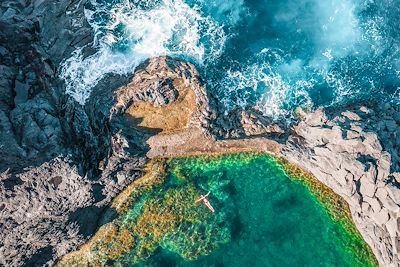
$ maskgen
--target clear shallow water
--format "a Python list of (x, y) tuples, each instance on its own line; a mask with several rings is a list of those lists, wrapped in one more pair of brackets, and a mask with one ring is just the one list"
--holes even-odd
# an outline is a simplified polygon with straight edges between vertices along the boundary
[(84, 59), (80, 51), (65, 61), (61, 74), (67, 83), (67, 91), (83, 104), (89, 96), (92, 88), (106, 73), (131, 74), (137, 65), (147, 58), (162, 55), (169, 55), (189, 60), (197, 64), (210, 88), (228, 108), (250, 105), (257, 106), (267, 114), (277, 117), (287, 116), (296, 105), (308, 106), (333, 105), (347, 101), (355, 101), (362, 98), (382, 98), (388, 101), (400, 103), (400, 0), (371, 1), (367, 0), (300, 0), (296, 1), (258, 0), (93, 0), (86, 6), (86, 17), (96, 33), (95, 44), (98, 52)]
[[(81, 267), (89, 260), (92, 265), (139, 266), (374, 266), (375, 262), (368, 247), (357, 233), (353, 232), (341, 222), (334, 221), (327, 211), (303, 183), (286, 175), (278, 164), (270, 157), (242, 154), (212, 158), (185, 158), (168, 160), (166, 175), (156, 178), (143, 177), (146, 182), (138, 183), (118, 208), (119, 215), (113, 222), (102, 227), (89, 245), (90, 249), (77, 254), (64, 266), (71, 266), (74, 261)], [(212, 213), (201, 203), (194, 203), (200, 194), (205, 194), (210, 191), (209, 200), (217, 212)]]

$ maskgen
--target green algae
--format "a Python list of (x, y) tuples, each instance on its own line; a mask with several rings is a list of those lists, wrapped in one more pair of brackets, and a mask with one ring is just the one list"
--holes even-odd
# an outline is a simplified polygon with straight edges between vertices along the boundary
[[(119, 266), (147, 265), (156, 266), (206, 266), (210, 265), (233, 266), (286, 266), (290, 265), (331, 266), (376, 266), (377, 264), (369, 248), (353, 225), (346, 203), (328, 188), (322, 185), (312, 177), (281, 159), (277, 160), (266, 155), (246, 154), (236, 154), (228, 156), (176, 158), (154, 163), (147, 175), (133, 184), (115, 200), (112, 207), (117, 211), (118, 215), (113, 221), (102, 226), (93, 239), (78, 251), (65, 257), (60, 265)], [(204, 194), (210, 191), (209, 200), (217, 212), (212, 213), (201, 203), (194, 203), (200, 194)]]
[(355, 255), (359, 258), (367, 259), (367, 263), (363, 266), (378, 266), (378, 263), (370, 247), (366, 243), (359, 232), (354, 225), (349, 207), (345, 200), (334, 192), (333, 190), (320, 182), (309, 173), (302, 170), (289, 162), (283, 158), (278, 158), (276, 162), (279, 164), (282, 169), (291, 179), (299, 181), (306, 186), (311, 193), (314, 194), (319, 203), (325, 210), (328, 213), (329, 217), (345, 231), (348, 238), (346, 245), (351, 254)]

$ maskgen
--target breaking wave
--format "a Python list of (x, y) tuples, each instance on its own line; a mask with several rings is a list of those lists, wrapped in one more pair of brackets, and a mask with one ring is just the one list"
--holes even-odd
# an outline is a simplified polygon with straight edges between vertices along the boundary
[(189, 60), (197, 64), (211, 91), (216, 95), (227, 110), (254, 106), (273, 117), (289, 117), (294, 107), (301, 106), (311, 108), (321, 106), (330, 106), (361, 99), (381, 98), (400, 104), (400, 29), (396, 21), (400, 21), (400, 6), (393, 0), (376, 1), (362, 0), (299, 0), (294, 2), (287, 0), (152, 0), (93, 0), (86, 8), (86, 16), (95, 33), (94, 46), (97, 52), (87, 56), (82, 48), (64, 62), (61, 74), (67, 85), (67, 92), (83, 105), (87, 100), (94, 85), (107, 73), (131, 74), (137, 65), (148, 58), (161, 55), (169, 55)]
[(109, 2), (92, 0), (85, 10), (86, 18), (94, 30), (94, 47), (98, 50), (94, 54), (85, 56), (82, 49), (76, 50), (72, 57), (64, 62), (61, 72), (61, 76), (66, 82), (66, 91), (82, 104), (89, 98), (92, 88), (108, 73), (125, 74), (132, 73), (139, 64), (149, 58), (162, 55), (180, 56), (186, 58), (193, 59), (197, 62), (202, 63), (216, 58), (221, 54), (226, 37), (221, 25), (213, 21), (210, 17), (202, 16), (197, 9), (189, 6), (181, 0), (139, 1), (130, 1), (126, 0)]

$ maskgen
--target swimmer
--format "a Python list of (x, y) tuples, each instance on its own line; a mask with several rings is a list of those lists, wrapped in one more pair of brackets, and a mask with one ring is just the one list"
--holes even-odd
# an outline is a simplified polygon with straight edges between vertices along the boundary
[(209, 192), (205, 195), (201, 195), (200, 198), (195, 201), (196, 203), (200, 201), (204, 201), (203, 202), (208, 209), (212, 212), (214, 213), (215, 211), (213, 207), (211, 205), (207, 198), (207, 196), (211, 193)]

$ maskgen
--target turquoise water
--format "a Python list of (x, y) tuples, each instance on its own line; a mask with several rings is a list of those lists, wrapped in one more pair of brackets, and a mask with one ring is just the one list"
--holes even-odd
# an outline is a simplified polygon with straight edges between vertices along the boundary
[(67, 84), (67, 91), (83, 104), (89, 96), (93, 86), (107, 73), (131, 74), (139, 63), (150, 57), (165, 55), (186, 59), (197, 65), (209, 88), (228, 109), (255, 105), (266, 114), (276, 118), (290, 116), (292, 109), (299, 105), (307, 107), (332, 106), (362, 99), (382, 99), (396, 103), (400, 100), (400, 2), (396, 0), (371, 1), (367, 0), (162, 0), (91, 0), (86, 7), (85, 14), (95, 33), (95, 41), (93, 45), (97, 51), (94, 55), (84, 56), (79, 49), (71, 58), (65, 60), (61, 73)]
[[(335, 224), (318, 201), (301, 182), (296, 182), (289, 178), (275, 162), (267, 157), (255, 157), (245, 158), (238, 156), (230, 156), (225, 158), (207, 160), (201, 159), (179, 159), (171, 160), (172, 170), (179, 169), (179, 174), (190, 177), (204, 193), (211, 191), (210, 202), (216, 208), (216, 213), (225, 214), (223, 224), (229, 225), (230, 235), (230, 241), (222, 245), (215, 251), (194, 261), (183, 261), (178, 256), (162, 250), (151, 259), (147, 264), (178, 266), (368, 266), (370, 259), (361, 257), (365, 245), (362, 241), (350, 236), (341, 225)], [(207, 212), (206, 207), (200, 207)]]
[[(228, 156), (208, 158), (192, 158), (172, 159), (167, 161), (165, 175), (143, 177), (143, 182), (137, 181), (130, 187), (128, 197), (117, 200), (120, 204), (113, 204), (112, 210), (117, 207), (118, 216), (111, 222), (103, 226), (85, 248), (61, 266), (235, 266), (377, 266), (369, 248), (356, 231), (345, 222), (332, 219), (327, 210), (302, 181), (287, 176), (280, 166), (271, 157), (246, 154)], [(196, 198), (210, 191), (208, 198), (216, 213), (211, 212), (201, 203), (195, 203)]]

